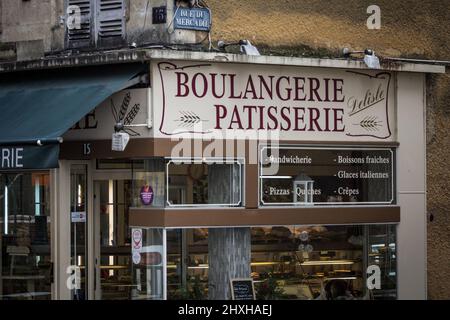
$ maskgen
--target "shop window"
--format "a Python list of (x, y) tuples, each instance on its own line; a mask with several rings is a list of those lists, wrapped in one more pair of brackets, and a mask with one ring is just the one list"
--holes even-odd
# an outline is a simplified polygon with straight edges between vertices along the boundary
[[(396, 254), (395, 225), (370, 226), (292, 226), (260, 227), (252, 228), (252, 274), (258, 299), (396, 299)], [(368, 289), (367, 284), (368, 277), (374, 276), (371, 270), (379, 270), (379, 278), (373, 280), (378, 287)], [(335, 285), (344, 289), (341, 296), (332, 296), (330, 288)]]
[(161, 207), (189, 207), (218, 206), (235, 207), (243, 205), (243, 166), (241, 160), (203, 159), (199, 160), (191, 159), (174, 159), (152, 158), (154, 159), (137, 160), (133, 161), (133, 206), (138, 208)]
[(167, 298), (170, 300), (203, 300), (208, 298), (208, 229), (202, 228), (196, 229), (177, 229), (167, 230)]
[(240, 161), (234, 160), (225, 161), (212, 159), (203, 159), (196, 162), (184, 159), (172, 159), (167, 162), (166, 201), (166, 206), (171, 207), (200, 206), (241, 206), (243, 202), (242, 195), (242, 165)]
[(161, 300), (165, 298), (165, 261), (166, 257), (165, 244), (165, 230), (158, 228), (144, 228), (140, 229), (132, 228), (132, 262), (133, 286), (131, 299), (136, 300)]
[(35, 299), (39, 300), (51, 298), (51, 283), (52, 275), (50, 241), (51, 222), (50, 217), (50, 188), (48, 172), (23, 172), (21, 173), (0, 173), (0, 246), (1, 250), (0, 259), (0, 300), (27, 299)]
[(395, 165), (394, 161), (395, 157), (394, 150), (387, 148), (342, 148), (332, 147), (328, 148), (285, 146), (276, 147), (262, 146), (260, 156), (260, 205), (265, 206), (351, 205), (390, 205), (395, 203), (395, 184), (394, 175)]
[[(396, 225), (384, 225), (294, 226), (251, 227), (251, 277), (254, 283), (257, 300), (266, 300), (281, 299), (292, 300), (353, 299), (358, 300), (397, 299)], [(165, 250), (167, 260), (166, 269), (167, 299), (208, 299), (208, 278), (209, 268), (208, 229), (194, 228), (196, 229), (174, 229), (166, 230), (167, 240)], [(331, 294), (333, 285), (343, 289), (342, 296)], [(153, 243), (159, 245), (162, 239)]]
[(161, 158), (150, 158), (152, 159), (138, 160), (133, 161), (132, 169), (133, 183), (133, 199), (132, 203), (134, 207), (146, 208), (147, 207), (165, 207), (165, 188), (166, 172), (165, 159)]

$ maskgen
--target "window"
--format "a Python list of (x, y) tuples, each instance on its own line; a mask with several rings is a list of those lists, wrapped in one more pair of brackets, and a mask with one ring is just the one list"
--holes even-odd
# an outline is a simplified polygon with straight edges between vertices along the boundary
[(206, 300), (208, 296), (208, 229), (204, 228), (198, 229), (171, 229), (167, 230), (167, 299), (172, 300), (188, 299), (191, 300)]
[(137, 160), (133, 161), (133, 207), (193, 207), (216, 206), (236, 207), (243, 206), (243, 161), (236, 159), (225, 160), (221, 159), (174, 159), (153, 158), (155, 159)]
[(166, 262), (165, 243), (166, 233), (164, 229), (156, 228), (145, 228), (139, 229), (133, 228), (131, 232), (133, 233), (132, 256), (133, 289), (131, 299), (134, 300), (160, 300), (165, 299), (165, 268)]
[[(289, 226), (255, 227), (251, 229), (252, 235), (252, 278), (254, 279), (257, 299), (298, 299), (303, 300), (316, 299), (331, 300), (329, 287), (332, 283), (339, 284), (345, 287), (345, 293), (343, 297), (332, 297), (336, 299), (396, 299), (396, 225), (372, 225), (326, 226)], [(368, 289), (367, 282), (372, 283), (370, 277), (376, 277), (373, 281), (377, 283), (376, 287)]]
[(284, 205), (295, 206), (328, 205), (389, 205), (395, 203), (394, 168), (394, 150), (389, 148), (376, 148), (312, 147), (282, 146), (278, 147), (262, 146), (260, 157), (260, 204), (264, 206), (279, 206)]
[(119, 46), (124, 43), (125, 37), (125, 5), (124, 0), (66, 0), (66, 22), (71, 20), (78, 12), (77, 8), (80, 8), (80, 25), (72, 24), (73, 25), (66, 24), (66, 47), (70, 49), (83, 48), (95, 46), (106, 48)]
[[(335, 299), (380, 300), (397, 299), (397, 289), (396, 224), (386, 224), (384, 225), (300, 225), (251, 227), (251, 276), (254, 282), (257, 301), (279, 299), (288, 300)], [(210, 247), (208, 243), (209, 228), (191, 228), (187, 229), (166, 229), (166, 247), (160, 245), (164, 242), (158, 238), (152, 244), (153, 255), (158, 255), (159, 250), (164, 250), (163, 255), (167, 260), (166, 269), (167, 299), (208, 299), (208, 277), (210, 269), (209, 260)], [(331, 284), (337, 284), (344, 288), (344, 297), (329, 297)], [(152, 266), (146, 269), (155, 272), (161, 265), (158, 260), (152, 262)], [(159, 283), (159, 274), (155, 274), (154, 282)], [(160, 229), (147, 229), (161, 234)], [(144, 263), (135, 264), (136, 271)], [(137, 277), (143, 283), (142, 274)], [(369, 288), (368, 284), (377, 284)], [(152, 299), (149, 293), (146, 299)], [(141, 293), (146, 290), (141, 286)], [(146, 253), (149, 249), (141, 250)]]
[(52, 277), (50, 237), (51, 224), (50, 213), (50, 185), (48, 172), (22, 172), (20, 173), (0, 173), (0, 246), (1, 250), (0, 257), (0, 300), (27, 299), (33, 299), (42, 300), (51, 298), (51, 281)]
[(203, 159), (196, 162), (192, 160), (182, 159), (172, 159), (167, 162), (166, 201), (166, 206), (172, 207), (195, 206), (242, 206), (242, 165), (240, 161), (236, 160), (223, 161), (218, 159)]
[(165, 201), (165, 160), (162, 158), (152, 158), (154, 159), (137, 160), (133, 161), (133, 167), (132, 171), (133, 181), (133, 199), (132, 203), (134, 207), (146, 208), (149, 207), (164, 207)]

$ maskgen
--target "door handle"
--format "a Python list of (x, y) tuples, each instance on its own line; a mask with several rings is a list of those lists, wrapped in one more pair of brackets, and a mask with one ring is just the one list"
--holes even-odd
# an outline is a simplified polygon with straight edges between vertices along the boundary
[(98, 279), (97, 274), (99, 268), (98, 267), (98, 260), (99, 259), (95, 258), (95, 263), (94, 278), (94, 291), (96, 291), (97, 287), (97, 283)]

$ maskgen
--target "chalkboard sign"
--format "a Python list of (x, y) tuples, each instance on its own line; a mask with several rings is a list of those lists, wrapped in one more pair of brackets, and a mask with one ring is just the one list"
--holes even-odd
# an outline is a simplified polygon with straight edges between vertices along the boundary
[(232, 279), (230, 280), (231, 288), (232, 300), (255, 300), (255, 295), (253, 279), (249, 278), (243, 278), (241, 279)]

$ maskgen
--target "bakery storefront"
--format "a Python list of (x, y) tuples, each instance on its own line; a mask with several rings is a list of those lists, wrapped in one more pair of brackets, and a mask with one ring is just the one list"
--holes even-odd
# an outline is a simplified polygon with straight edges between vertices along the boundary
[[(443, 72), (441, 67), (407, 64), (387, 70), (369, 70), (361, 62), (271, 57), (247, 57), (232, 55), (170, 53), (154, 50), (149, 64), (149, 82), (126, 87), (105, 99), (62, 135), (58, 168), (20, 176), (30, 180), (25, 194), (49, 200), (38, 212), (53, 214), (50, 239), (52, 251), (47, 260), (54, 263), (54, 278), (51, 287), (52, 297), (60, 299), (231, 299), (235, 294), (232, 282), (240, 278), (253, 283), (255, 299), (426, 299), (425, 117), (425, 72)], [(130, 139), (123, 151), (112, 151), (111, 136), (115, 129)], [(2, 174), (0, 182), (4, 185), (15, 178)], [(39, 201), (34, 201), (32, 210), (38, 210)]]

